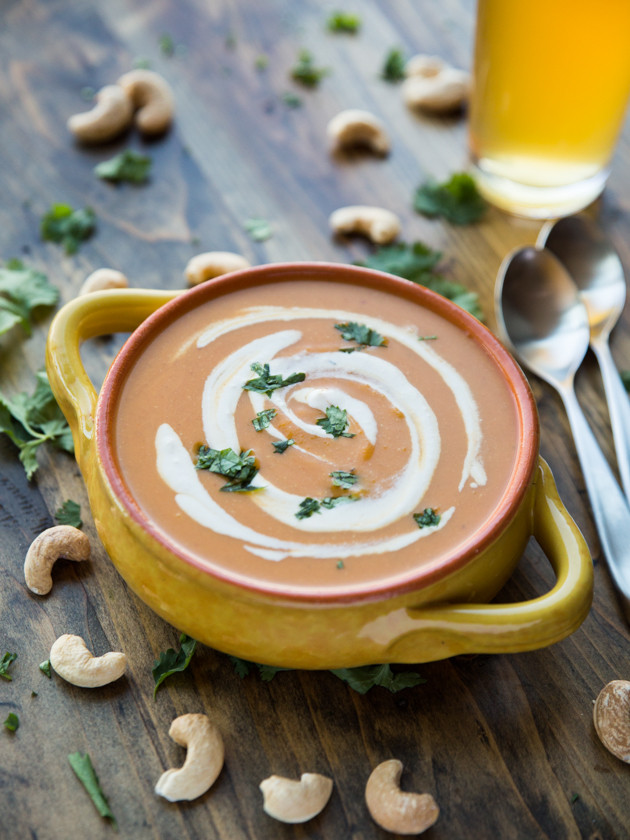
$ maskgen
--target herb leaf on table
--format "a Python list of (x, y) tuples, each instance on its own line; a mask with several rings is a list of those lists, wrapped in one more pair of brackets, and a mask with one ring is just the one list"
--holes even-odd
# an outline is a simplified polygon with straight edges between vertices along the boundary
[(10, 732), (14, 732), (18, 729), (20, 724), (18, 716), (14, 713), (9, 713), (4, 723), (5, 728)]
[(42, 218), (40, 226), (41, 237), (45, 241), (51, 241), (63, 245), (67, 255), (76, 253), (81, 242), (87, 240), (93, 233), (96, 227), (96, 217), (94, 211), (89, 207), (77, 210), (68, 205), (55, 203)]
[(386, 81), (392, 83), (396, 83), (402, 81), (405, 77), (405, 68), (406, 60), (403, 51), (398, 48), (391, 48), (387, 54), (381, 70), (381, 78)]
[(334, 11), (329, 15), (327, 22), (327, 28), (333, 32), (340, 32), (355, 33), (359, 30), (361, 23), (361, 19), (358, 14), (344, 11)]
[(442, 217), (457, 225), (467, 225), (478, 221), (485, 213), (488, 205), (479, 192), (473, 178), (467, 173), (456, 173), (447, 181), (440, 183), (434, 180), (429, 180), (417, 189), (414, 198), (414, 208), (420, 213), (431, 218)]
[(152, 159), (133, 150), (127, 149), (113, 157), (98, 164), (94, 169), (94, 173), (101, 179), (116, 182), (126, 181), (137, 184), (147, 182), (152, 163)]
[(80, 505), (76, 502), (69, 499), (64, 502), (54, 515), (56, 521), (62, 525), (69, 525), (76, 528), (81, 528), (83, 523), (82, 522), (80, 514)]
[(8, 673), (8, 669), (17, 658), (17, 653), (5, 652), (0, 662), (0, 677), (8, 681), (12, 681), (12, 676)]
[(164, 680), (173, 674), (184, 671), (188, 666), (195, 651), (197, 641), (183, 633), (180, 635), (180, 648), (177, 652), (172, 647), (160, 653), (159, 657), (154, 663), (152, 670), (153, 677), (155, 682), (154, 691), (154, 698), (155, 700), (158, 689)]
[(5, 267), (0, 268), (0, 334), (5, 333), (18, 323), (29, 337), (32, 331), (32, 315), (34, 310), (39, 307), (56, 305), (59, 297), (58, 289), (51, 284), (43, 273), (25, 267), (20, 260), (10, 260)]
[(108, 801), (103, 792), (89, 755), (78, 752), (68, 755), (68, 760), (74, 772), (79, 780), (83, 785), (100, 815), (104, 818), (111, 820), (112, 825), (117, 831), (117, 826), (115, 818), (110, 808)]
[(315, 66), (314, 57), (308, 50), (303, 49), (299, 52), (297, 62), (291, 70), (291, 77), (296, 81), (306, 87), (313, 88), (318, 86), (323, 77), (330, 73), (329, 69)]
[(330, 671), (360, 694), (364, 694), (374, 686), (381, 686), (394, 693), (402, 689), (426, 683), (425, 679), (415, 672), (393, 672), (390, 665), (385, 664), (342, 669), (335, 669)]

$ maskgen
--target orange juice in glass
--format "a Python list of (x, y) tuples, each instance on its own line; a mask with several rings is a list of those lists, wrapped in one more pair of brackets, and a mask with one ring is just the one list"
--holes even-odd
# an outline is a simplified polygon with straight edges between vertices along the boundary
[(474, 69), (469, 141), (473, 165), (480, 189), (491, 202), (504, 209), (525, 216), (543, 218), (574, 213), (594, 200), (604, 188), (614, 147), (623, 122), (630, 91), (630, 0), (478, 0)]

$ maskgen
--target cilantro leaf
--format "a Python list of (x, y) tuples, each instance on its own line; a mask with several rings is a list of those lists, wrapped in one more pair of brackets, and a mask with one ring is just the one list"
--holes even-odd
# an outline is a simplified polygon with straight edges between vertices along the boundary
[(420, 513), (414, 513), (413, 517), (419, 528), (435, 526), (439, 524), (441, 517), (433, 508), (426, 508)]
[(323, 508), (328, 509), (332, 509), (341, 504), (357, 501), (360, 496), (350, 494), (341, 496), (323, 498), (320, 503)]
[(299, 52), (297, 62), (291, 71), (291, 77), (296, 81), (306, 87), (313, 88), (318, 86), (322, 78), (330, 73), (329, 69), (316, 67), (314, 63), (314, 56), (307, 50), (303, 49)]
[(12, 676), (8, 672), (8, 670), (11, 665), (17, 658), (17, 653), (5, 652), (0, 662), (0, 677), (8, 681), (12, 681)]
[(335, 325), (335, 329), (340, 331), (343, 339), (349, 341), (355, 341), (362, 346), (386, 346), (387, 342), (385, 338), (376, 331), (364, 324), (360, 324), (355, 322), (348, 322)]
[(342, 32), (355, 33), (359, 30), (361, 23), (361, 18), (358, 14), (342, 11), (334, 11), (329, 15), (327, 22), (327, 27), (330, 31), (337, 32)]
[(292, 439), (287, 439), (282, 441), (274, 442), (272, 444), (274, 448), (274, 454), (281, 454), (285, 452), (289, 447), (295, 444), (295, 441)]
[(277, 412), (275, 408), (259, 411), (256, 416), (252, 421), (252, 423), (256, 431), (261, 431), (269, 427), (271, 421)]
[(273, 235), (273, 230), (270, 224), (267, 220), (260, 218), (250, 218), (244, 222), (243, 226), (253, 240), (259, 242), (265, 241)]
[(269, 364), (252, 363), (251, 370), (259, 375), (255, 378), (249, 380), (243, 385), (243, 389), (265, 394), (270, 397), (274, 390), (304, 381), (305, 377), (305, 373), (295, 373), (284, 379), (279, 374), (271, 375)]
[(349, 472), (340, 470), (329, 473), (329, 476), (333, 479), (332, 484), (340, 487), (346, 489), (353, 487), (357, 483), (359, 479), (354, 470)]
[(400, 243), (379, 248), (363, 262), (357, 264), (399, 276), (425, 287), (451, 300), (482, 321), (483, 313), (479, 305), (478, 294), (457, 283), (446, 279), (433, 270), (442, 257), (441, 253), (430, 248), (418, 240), (411, 245)]
[(416, 191), (414, 199), (414, 208), (420, 213), (431, 218), (440, 216), (457, 225), (466, 225), (478, 221), (486, 212), (487, 204), (479, 192), (473, 178), (468, 173), (455, 173), (448, 181), (441, 183), (431, 180), (420, 186)]
[(230, 479), (232, 479), (220, 488), (224, 492), (245, 492), (258, 489), (250, 485), (259, 470), (255, 465), (255, 457), (250, 450), (242, 451), (239, 455), (230, 448), (216, 450), (206, 446), (201, 446), (198, 451), (198, 457), (195, 468), (200, 470), (204, 469)]
[(81, 242), (88, 239), (93, 233), (96, 227), (94, 211), (88, 207), (83, 209), (75, 210), (68, 204), (53, 204), (42, 218), (40, 226), (40, 232), (43, 240), (63, 244), (66, 254), (75, 254)]
[(152, 670), (153, 677), (155, 682), (154, 691), (154, 700), (159, 687), (165, 679), (175, 673), (184, 671), (188, 666), (195, 651), (197, 641), (182, 633), (180, 637), (180, 650), (176, 651), (172, 648), (168, 648), (167, 650), (160, 653), (159, 657), (154, 663)]
[(50, 660), (46, 660), (40, 663), (38, 667), (40, 671), (48, 677), (48, 679), (51, 679), (51, 664)]
[(159, 41), (159, 47), (162, 54), (167, 57), (172, 57), (175, 52), (175, 44), (171, 34), (165, 33), (160, 36)]
[(300, 502), (298, 511), (295, 514), (296, 518), (301, 520), (302, 519), (309, 518), (315, 513), (321, 513), (321, 507), (319, 501), (310, 497), (306, 497)]
[(242, 679), (249, 675), (253, 667), (256, 668), (262, 680), (266, 682), (271, 681), (276, 674), (281, 671), (294, 670), (289, 668), (260, 664), (241, 659), (232, 655), (228, 656), (233, 665), (236, 675)]
[(406, 62), (404, 54), (399, 48), (391, 48), (387, 54), (381, 70), (381, 78), (386, 81), (392, 83), (396, 83), (405, 78), (405, 66)]
[(427, 681), (415, 672), (393, 672), (390, 665), (385, 664), (342, 669), (335, 669), (330, 671), (360, 694), (364, 694), (374, 686), (380, 686), (386, 688), (393, 693), (405, 688), (416, 686)]
[(5, 728), (11, 732), (15, 732), (19, 727), (19, 719), (17, 715), (13, 713), (9, 713), (4, 723)]
[(341, 409), (337, 406), (328, 406), (325, 411), (327, 417), (316, 420), (316, 424), (322, 427), (324, 431), (336, 438), (341, 436), (350, 438), (356, 435), (345, 431), (348, 425), (347, 414), (346, 409)]
[(50, 284), (47, 278), (43, 273), (30, 269), (25, 268), (20, 260), (11, 260), (6, 266), (0, 269), (0, 335), (18, 323), (27, 335), (31, 336), (32, 314), (35, 309), (42, 306), (52, 306), (57, 303), (59, 296), (57, 288)]
[(77, 752), (68, 755), (68, 760), (72, 769), (79, 780), (83, 785), (100, 815), (104, 818), (111, 820), (113, 827), (117, 829), (116, 820), (109, 806), (108, 801), (103, 792), (89, 755)]
[(41, 371), (36, 374), (36, 386), (32, 396), (22, 393), (10, 399), (0, 393), (0, 433), (5, 433), (20, 450), (19, 456), (24, 466), (28, 480), (32, 477), (38, 467), (36, 453), (38, 447), (48, 441), (56, 447), (71, 453), (74, 451), (71, 432), (61, 410), (57, 404), (53, 395), (45, 372)]
[(281, 99), (288, 108), (295, 109), (301, 107), (304, 101), (296, 94), (290, 91), (282, 93)]
[(101, 179), (116, 182), (128, 181), (134, 183), (143, 183), (147, 181), (152, 163), (152, 159), (148, 156), (129, 149), (127, 149), (113, 157), (98, 164), (94, 169), (94, 173)]
[(58, 523), (64, 525), (69, 525), (76, 528), (81, 528), (83, 524), (80, 515), (80, 505), (72, 500), (66, 500), (59, 509), (55, 512), (55, 518)]

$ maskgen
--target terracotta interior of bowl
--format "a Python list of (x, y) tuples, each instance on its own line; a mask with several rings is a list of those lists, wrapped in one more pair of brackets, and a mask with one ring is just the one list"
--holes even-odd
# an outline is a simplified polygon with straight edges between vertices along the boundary
[[(381, 597), (427, 585), (455, 571), (497, 538), (517, 509), (532, 478), (538, 451), (538, 426), (534, 401), (522, 372), (504, 348), (482, 324), (446, 299), (403, 279), (357, 267), (323, 263), (294, 263), (262, 266), (223, 276), (182, 294), (149, 317), (125, 344), (111, 367), (100, 394), (97, 412), (97, 444), (100, 461), (114, 493), (134, 522), (182, 563), (199, 568), (220, 580), (270, 595), (330, 603)], [(242, 542), (230, 536), (218, 541), (207, 528), (187, 544), (189, 532), (200, 530), (196, 520), (186, 532), (175, 533), (152, 507), (153, 500), (137, 490), (131, 460), (122, 455), (125, 435), (131, 448), (148, 447), (139, 462), (155, 461), (153, 446), (161, 409), (151, 387), (167, 395), (169, 428), (177, 427), (180, 416), (200, 414), (201, 388), (217, 365), (213, 363), (182, 391), (183, 368), (176, 367), (185, 352), (160, 357), (148, 385), (146, 411), (132, 435), (120, 432), (126, 405), (142, 388), (141, 372), (163, 341), (196, 317), (186, 351), (195, 355), (203, 325), (212, 325), (236, 303), (294, 308), (297, 301), (303, 309), (304, 297), (295, 298), (302, 283), (311, 309), (333, 307), (332, 323), (343, 315), (358, 314), (357, 323), (380, 325), (390, 300), (411, 338), (399, 352), (412, 355), (413, 365), (402, 355), (407, 377), (420, 376), (419, 383), (413, 382), (415, 404), (431, 403), (432, 353), (444, 358), (443, 379), (458, 375), (470, 356), (479, 370), (473, 395), (480, 410), (479, 428), (486, 436), (478, 461), (485, 467), (494, 464), (495, 454), (509, 448), (508, 465), (487, 514), (446, 549), (437, 540), (447, 537), (437, 533), (418, 539), (413, 529), (421, 529), (412, 516), (432, 507), (432, 491), (453, 472), (459, 482), (460, 464), (452, 466), (441, 450), (458, 448), (457, 431), (468, 421), (456, 419), (459, 396), (439, 422), (441, 446), (437, 469), (427, 494), (406, 514), (405, 527), (413, 548), (398, 549), (395, 542), (380, 541), (392, 549), (353, 556), (347, 550), (348, 542), (366, 543), (365, 534), (340, 530), (332, 538), (317, 536), (317, 540), (337, 541), (340, 549), (322, 559), (292, 553), (283, 559), (260, 556), (275, 553), (263, 547), (258, 554), (242, 550)], [(393, 358), (399, 343), (389, 338), (384, 346), (365, 346), (342, 337), (340, 328), (330, 329), (333, 364), (364, 367), (368, 375)], [(256, 457), (270, 469), (292, 464), (291, 482), (299, 470), (298, 451), (274, 452), (264, 433), (248, 429), (245, 436), (254, 441)], [(353, 440), (343, 437), (326, 439), (327, 452), (337, 453), (346, 472), (364, 429)], [(476, 500), (488, 492), (474, 469), (458, 492)], [(467, 509), (461, 494), (451, 507), (445, 500), (435, 510), (445, 517), (452, 506), (452, 523), (460, 528), (459, 511)], [(386, 375), (384, 383), (396, 405), (412, 392)], [(234, 510), (253, 502), (246, 492), (216, 495)], [(333, 510), (319, 508), (317, 525), (331, 515), (348, 517), (358, 509), (344, 503)], [(394, 462), (406, 449), (396, 436), (388, 441)], [(423, 333), (425, 320), (434, 327), (437, 318), (437, 336)], [(280, 333), (286, 324), (271, 320), (270, 332)], [(353, 491), (331, 487), (330, 496), (348, 495)], [(155, 488), (163, 484), (156, 472), (148, 483)], [(221, 441), (204, 440), (197, 441), (220, 450)], [(377, 505), (365, 516), (378, 518), (383, 510)], [(202, 480), (221, 483), (226, 479), (207, 474)], [(501, 390), (507, 407), (503, 410), (496, 396)], [(410, 476), (404, 463), (395, 475)], [(178, 496), (171, 488), (161, 486), (159, 492)], [(304, 486), (303, 497), (311, 497), (310, 488)], [(387, 410), (398, 418), (396, 406)], [(179, 521), (188, 514), (177, 510)], [(232, 552), (230, 540), (240, 549)]]

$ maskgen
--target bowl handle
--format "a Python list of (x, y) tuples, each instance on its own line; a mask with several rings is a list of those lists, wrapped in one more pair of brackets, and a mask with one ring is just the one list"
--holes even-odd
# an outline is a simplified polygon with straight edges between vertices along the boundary
[(46, 350), (46, 367), (52, 391), (66, 418), (72, 431), (77, 460), (83, 472), (89, 466), (88, 455), (92, 449), (94, 422), (97, 393), (84, 368), (80, 354), (80, 346), (87, 339), (116, 332), (132, 332), (152, 313), (184, 290), (169, 291), (134, 289), (122, 289), (96, 292), (77, 297), (62, 307), (53, 320), (48, 335)]
[[(419, 662), (435, 660), (466, 653), (510, 653), (541, 648), (561, 640), (578, 628), (590, 609), (593, 587), (593, 570), (590, 552), (581, 533), (560, 499), (549, 466), (539, 457), (533, 507), (533, 535), (545, 553), (556, 575), (556, 584), (548, 593), (532, 600), (506, 604), (449, 604), (398, 610), (398, 616), (387, 615), (381, 625), (381, 630), (397, 628), (396, 638), (392, 638), (385, 654), (393, 662)], [(378, 636), (377, 621), (364, 629), (361, 635)]]

